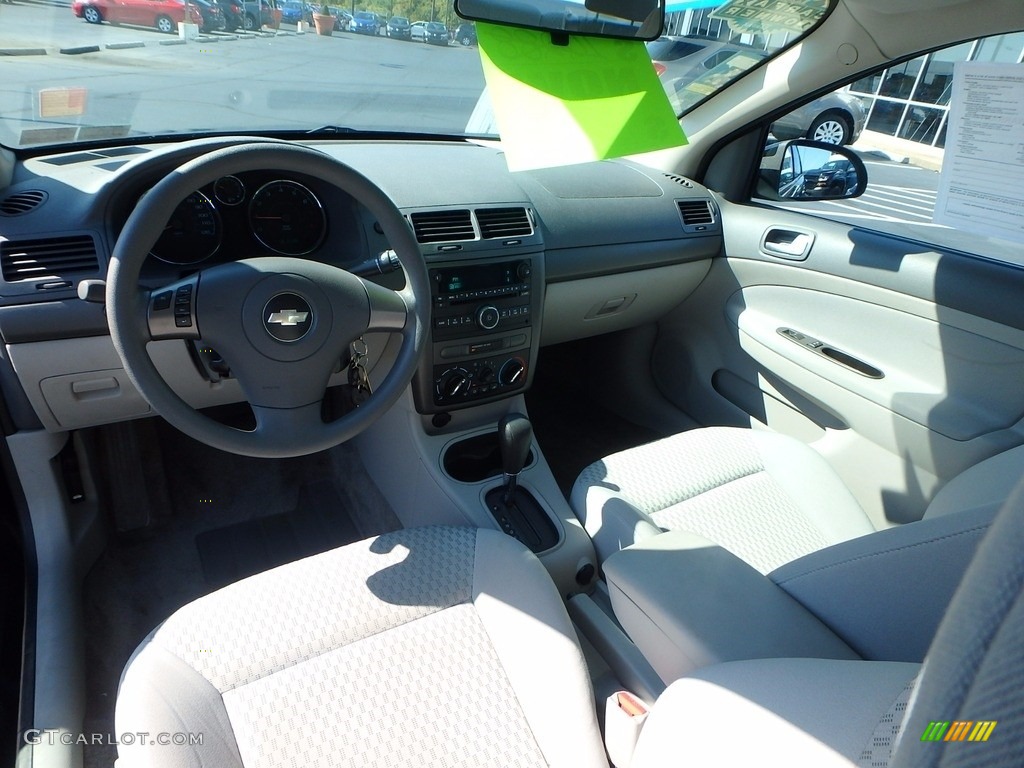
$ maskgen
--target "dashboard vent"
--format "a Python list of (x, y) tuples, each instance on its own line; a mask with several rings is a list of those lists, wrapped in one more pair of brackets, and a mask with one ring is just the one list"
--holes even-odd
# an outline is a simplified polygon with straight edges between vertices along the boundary
[(12, 194), (0, 201), (0, 214), (7, 216), (16, 216), (24, 214), (32, 210), (47, 200), (47, 193), (41, 190), (28, 190), (26, 191)]
[(531, 221), (526, 209), (522, 207), (511, 207), (509, 208), (477, 209), (476, 214), (480, 229), (482, 238), (488, 239), (531, 235), (533, 231)]
[(714, 224), (714, 212), (710, 201), (706, 200), (682, 200), (677, 202), (678, 207), (685, 226)]
[(470, 209), (420, 212), (411, 214), (411, 219), (418, 243), (428, 243), (473, 240), (476, 236), (472, 221)]
[(689, 189), (693, 189), (693, 184), (689, 180), (684, 177), (674, 174), (669, 173), (665, 173), (664, 176), (668, 179), (679, 185)]
[(95, 243), (90, 235), (17, 241), (0, 241), (0, 260), (4, 280), (10, 283), (34, 279), (53, 278), (65, 278), (78, 274), (96, 274), (99, 266)]

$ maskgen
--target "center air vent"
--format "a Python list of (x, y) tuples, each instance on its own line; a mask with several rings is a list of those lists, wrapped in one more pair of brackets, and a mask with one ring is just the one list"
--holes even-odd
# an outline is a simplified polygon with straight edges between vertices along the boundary
[(677, 203), (684, 225), (690, 226), (695, 225), (706, 225), (714, 223), (714, 211), (710, 201), (706, 200), (679, 200)]
[(47, 200), (47, 192), (40, 190), (28, 190), (21, 192), (12, 194), (0, 201), (0, 214), (7, 216), (16, 216), (24, 214), (32, 210)]
[(418, 243), (428, 243), (473, 240), (476, 236), (472, 221), (470, 210), (466, 209), (454, 210), (417, 212), (410, 215)]
[(0, 241), (0, 260), (4, 280), (10, 283), (29, 280), (48, 279), (63, 279), (82, 274), (96, 274), (98, 270), (98, 261), (95, 244), (90, 235), (79, 235), (66, 237), (16, 241)]
[(477, 209), (476, 214), (482, 238), (488, 239), (531, 235), (533, 231), (529, 215), (524, 207), (510, 207), (508, 208)]

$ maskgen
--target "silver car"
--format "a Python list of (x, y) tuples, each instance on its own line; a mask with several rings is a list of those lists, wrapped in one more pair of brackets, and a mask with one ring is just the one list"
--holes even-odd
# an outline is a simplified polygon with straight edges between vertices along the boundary
[[(680, 113), (687, 110), (715, 90), (715, 84), (755, 65), (751, 60), (758, 61), (769, 56), (766, 51), (752, 46), (709, 38), (677, 36), (663, 36), (647, 44), (652, 63), (675, 109)], [(845, 92), (834, 92), (814, 100), (781, 118), (772, 125), (771, 132), (777, 139), (808, 138), (835, 144), (851, 144), (857, 140), (865, 125), (865, 111), (859, 99)]]
[(843, 91), (834, 91), (806, 104), (789, 113), (771, 125), (771, 133), (778, 139), (807, 138), (833, 144), (845, 145), (856, 142), (864, 128), (866, 116), (864, 108), (859, 98)]

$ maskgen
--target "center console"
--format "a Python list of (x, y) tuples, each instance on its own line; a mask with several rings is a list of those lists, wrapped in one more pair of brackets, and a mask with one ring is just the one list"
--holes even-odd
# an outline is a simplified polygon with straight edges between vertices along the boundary
[(528, 235), (460, 243), (429, 244), (423, 247), (431, 284), (432, 318), (428, 348), (412, 386), (418, 412), (433, 415), (499, 400), (525, 391), (531, 382), (540, 339), (539, 323), (542, 306), (543, 252), (539, 235), (531, 230)]

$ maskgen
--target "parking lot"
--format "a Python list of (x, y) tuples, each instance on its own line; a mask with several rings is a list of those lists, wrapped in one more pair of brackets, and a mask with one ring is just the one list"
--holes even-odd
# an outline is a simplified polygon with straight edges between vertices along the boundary
[[(75, 87), (75, 69), (83, 64), (110, 72), (107, 79), (92, 79), (87, 100), (88, 123), (130, 126), (132, 131), (161, 133), (157, 106), (171, 99), (184, 114), (195, 114), (197, 123), (225, 130), (310, 129), (329, 124), (369, 129), (393, 126), (396, 109), (415, 115), (415, 123), (424, 131), (462, 133), (484, 85), (479, 57), (475, 48), (412, 45), (388, 39), (337, 32), (331, 37), (295, 33), (295, 25), (284, 25), (276, 34), (214, 34), (187, 43), (151, 28), (87, 23), (73, 16), (69, 6), (21, 3), (0, 5), (0, 47), (3, 75), (0, 85), (0, 108), (6, 116), (21, 119), (21, 129), (49, 124), (38, 112), (36, 91), (42, 87)], [(145, 87), (139, 90), (137, 76), (130, 92), (124, 91), (124, 79), (117, 76), (128, 68), (134, 74), (146, 71)], [(9, 30), (19, 29), (16, 50)], [(4, 136), (3, 141), (18, 144), (16, 137)]]

